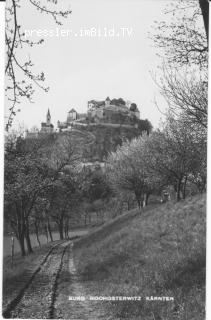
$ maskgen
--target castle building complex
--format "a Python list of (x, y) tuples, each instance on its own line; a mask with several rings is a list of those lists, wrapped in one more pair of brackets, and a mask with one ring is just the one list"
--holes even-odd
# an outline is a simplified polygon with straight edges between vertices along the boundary
[(108, 96), (105, 101), (96, 101), (94, 100), (88, 101), (88, 111), (87, 113), (89, 118), (94, 118), (96, 122), (100, 122), (106, 120), (112, 123), (114, 119), (118, 118), (118, 114), (123, 116), (124, 114), (125, 118), (127, 118), (134, 117), (138, 119), (140, 119), (140, 113), (136, 105), (132, 104), (135, 106), (134, 111), (131, 107), (131, 106), (130, 102), (125, 103), (121, 98), (119, 99), (115, 99), (111, 100)]
[(54, 127), (51, 121), (51, 117), (49, 109), (48, 109), (46, 117), (46, 122), (41, 122), (41, 130), (27, 131), (27, 137), (34, 137), (40, 134), (47, 134), (52, 133), (56, 131), (66, 131), (70, 130), (75, 126), (80, 126), (94, 125), (101, 124), (105, 126), (107, 125), (114, 126), (123, 125), (121, 126), (135, 127), (137, 126), (137, 122), (140, 118), (140, 112), (137, 107), (136, 103), (125, 102), (122, 98), (110, 100), (108, 96), (106, 99), (101, 101), (93, 100), (88, 101), (87, 106), (87, 113), (83, 114), (78, 112), (73, 108), (68, 112), (66, 120), (62, 122), (60, 121), (57, 122), (58, 129), (54, 131)]

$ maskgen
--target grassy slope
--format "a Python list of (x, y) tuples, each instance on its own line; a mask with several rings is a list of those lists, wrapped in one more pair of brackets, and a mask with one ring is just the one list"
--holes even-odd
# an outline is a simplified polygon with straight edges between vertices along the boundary
[(204, 313), (205, 261), (206, 229), (205, 225), (206, 213), (206, 195), (198, 195), (176, 204), (169, 203), (146, 209), (141, 216), (134, 211), (118, 219), (76, 242), (74, 250), (76, 265), (86, 281), (95, 282), (96, 294), (112, 296), (110, 295), (153, 296), (174, 296), (174, 302), (146, 302), (143, 298), (143, 302), (118, 302), (109, 304), (111, 310), (121, 319), (164, 319), (199, 320), (205, 318)]

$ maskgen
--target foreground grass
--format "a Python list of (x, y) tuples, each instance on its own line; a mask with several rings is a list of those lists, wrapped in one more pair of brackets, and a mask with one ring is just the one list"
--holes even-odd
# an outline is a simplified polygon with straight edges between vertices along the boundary
[(170, 320), (174, 319), (187, 320), (201, 320), (205, 318), (204, 310), (205, 298), (205, 265), (206, 227), (205, 223), (206, 215), (206, 195), (198, 195), (176, 204), (169, 203), (146, 209), (141, 216), (135, 210), (117, 219), (75, 243), (74, 252), (76, 267), (86, 281), (95, 282), (95, 295), (107, 296), (156, 296), (175, 297), (173, 302), (138, 301), (132, 302), (115, 302), (109, 303), (110, 312), (118, 319)]

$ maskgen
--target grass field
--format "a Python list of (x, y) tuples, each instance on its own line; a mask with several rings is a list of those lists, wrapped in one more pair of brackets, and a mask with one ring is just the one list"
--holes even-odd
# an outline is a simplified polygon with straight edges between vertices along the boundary
[[(206, 242), (206, 195), (198, 195), (175, 204), (169, 203), (146, 208), (141, 215), (134, 210), (118, 218), (79, 240), (75, 242), (74, 254), (77, 270), (82, 274), (85, 281), (95, 283), (95, 294), (103, 296), (140, 296), (144, 298), (140, 301), (126, 302), (109, 302), (109, 308), (116, 318), (121, 319), (168, 320), (201, 320), (205, 318), (205, 274)], [(174, 301), (145, 301), (147, 296), (162, 297), (174, 297)]]

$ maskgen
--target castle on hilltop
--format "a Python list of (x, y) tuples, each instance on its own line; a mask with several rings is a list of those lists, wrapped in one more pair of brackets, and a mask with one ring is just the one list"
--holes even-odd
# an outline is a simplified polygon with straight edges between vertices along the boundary
[(108, 96), (106, 99), (102, 101), (92, 100), (88, 101), (87, 106), (87, 114), (82, 114), (78, 113), (75, 109), (72, 109), (68, 112), (67, 119), (65, 122), (58, 121), (58, 127), (60, 131), (72, 129), (71, 128), (76, 125), (81, 125), (81, 126), (101, 124), (104, 125), (120, 125), (135, 126), (138, 118), (140, 120), (140, 113), (135, 103), (130, 103), (129, 101), (125, 102), (122, 98), (110, 100)]
[(73, 127), (80, 126), (96, 125), (100, 124), (106, 126), (121, 126), (130, 128), (138, 126), (138, 121), (140, 118), (140, 112), (136, 104), (128, 101), (126, 103), (122, 98), (110, 100), (109, 96), (104, 101), (91, 100), (87, 102), (87, 113), (78, 113), (73, 107), (67, 114), (66, 121), (60, 122), (62, 121), (57, 122), (58, 129), (54, 131), (54, 127), (51, 121), (51, 117), (49, 109), (48, 109), (46, 117), (46, 122), (41, 122), (41, 130), (35, 129), (36, 130), (27, 131), (27, 137), (36, 137), (40, 134), (47, 134), (52, 133), (56, 131), (67, 131), (72, 130)]
[(108, 96), (105, 101), (98, 101), (94, 100), (88, 101), (88, 117), (93, 118), (97, 121), (95, 122), (101, 122), (102, 120), (106, 120), (109, 122), (113, 122), (112, 117), (113, 119), (115, 114), (119, 114), (124, 115), (127, 117), (134, 117), (138, 119), (140, 119), (140, 113), (138, 109), (136, 104), (134, 103), (131, 104), (129, 101), (125, 102), (122, 98), (110, 100)]

